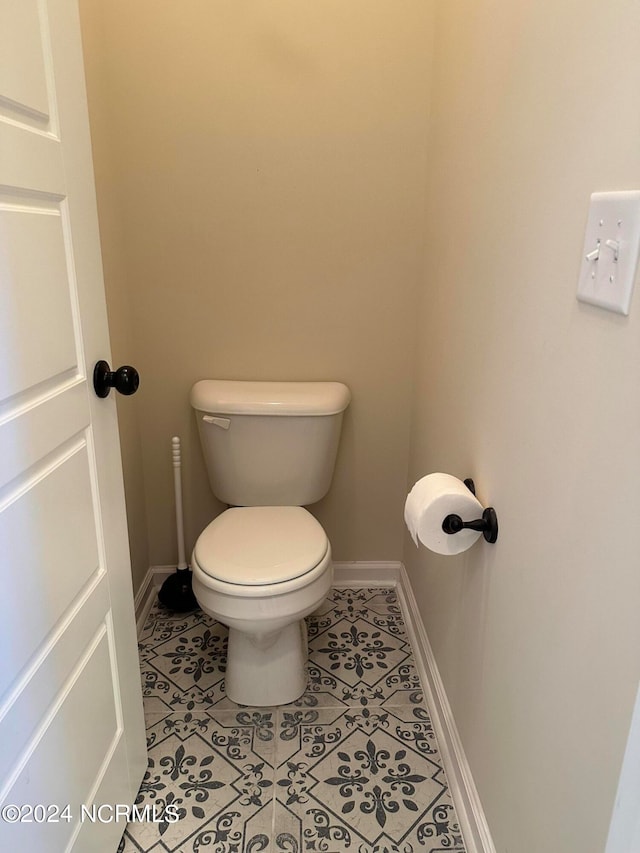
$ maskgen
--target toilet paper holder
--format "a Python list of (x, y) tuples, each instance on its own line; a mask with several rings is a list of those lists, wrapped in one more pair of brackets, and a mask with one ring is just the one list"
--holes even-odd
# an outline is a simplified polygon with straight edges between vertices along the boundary
[[(487, 542), (492, 544), (497, 541), (498, 533), (498, 524), (496, 512), (493, 507), (488, 507), (483, 511), (482, 518), (467, 522), (464, 522), (460, 516), (456, 514), (447, 515), (443, 521), (442, 528), (445, 533), (453, 535), (464, 529), (469, 529), (482, 532), (484, 537)], [(463, 482), (471, 492), (475, 495), (475, 485), (472, 479), (466, 478)]]

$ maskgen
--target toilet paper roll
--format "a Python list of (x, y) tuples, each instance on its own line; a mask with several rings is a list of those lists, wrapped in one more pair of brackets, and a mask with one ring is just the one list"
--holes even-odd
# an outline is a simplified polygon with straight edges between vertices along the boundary
[(471, 547), (482, 534), (477, 531), (464, 529), (455, 534), (446, 534), (442, 528), (443, 521), (448, 514), (457, 514), (466, 522), (482, 517), (483, 507), (463, 482), (454, 476), (443, 473), (431, 473), (415, 483), (406, 500), (404, 516), (407, 527), (416, 545), (420, 542), (430, 550), (438, 554), (451, 555), (460, 553)]

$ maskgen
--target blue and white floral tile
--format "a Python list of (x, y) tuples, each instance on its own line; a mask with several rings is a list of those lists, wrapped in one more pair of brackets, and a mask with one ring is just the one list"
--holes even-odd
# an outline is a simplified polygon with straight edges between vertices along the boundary
[(320, 608), (308, 618), (309, 649), (308, 682), (306, 693), (295, 704), (300, 707), (324, 707), (336, 705), (403, 704), (424, 705), (421, 687), (408, 637), (394, 589), (334, 589)]
[(326, 599), (316, 612), (317, 615), (333, 612), (335, 618), (360, 619), (360, 618), (377, 617), (396, 619), (404, 626), (402, 615), (395, 591), (392, 587), (382, 587), (380, 588), (355, 589), (349, 588), (334, 588)]
[(204, 613), (172, 614), (157, 603), (151, 610), (139, 639), (150, 765), (140, 792), (137, 805), (176, 806), (182, 818), (176, 823), (129, 823), (118, 853), (343, 853), (429, 853), (464, 850), (401, 612), (393, 588), (361, 590), (336, 589), (307, 621), (310, 647), (307, 690), (298, 702), (276, 708), (247, 708), (231, 703), (224, 693), (228, 629)]
[[(294, 704), (298, 707), (321, 707), (377, 704), (381, 703), (423, 705), (421, 687), (408, 637), (394, 590), (389, 588), (361, 590), (335, 589), (317, 611), (307, 618), (309, 645), (308, 684), (304, 695)], [(228, 629), (200, 611), (174, 616), (157, 604), (150, 613), (140, 640), (143, 693), (145, 700), (161, 701), (169, 712), (193, 712), (236, 707), (224, 695)]]
[(155, 806), (159, 815), (170, 805), (181, 817), (175, 823), (167, 820), (128, 823), (119, 852), (132, 851), (151, 853), (194, 853), (214, 850), (218, 853), (248, 853), (269, 850), (272, 835), (276, 714), (272, 711), (239, 710), (173, 714), (154, 720), (148, 718), (147, 732), (149, 764), (136, 803), (140, 809), (146, 805)]
[(431, 724), (424, 708), (403, 706), (393, 708), (372, 706), (348, 709), (340, 708), (313, 710), (282, 709), (279, 714), (277, 750), (275, 825), (273, 835), (274, 853), (310, 853), (317, 850), (326, 853), (436, 853), (440, 851), (464, 851), (464, 846)]
[(161, 607), (155, 605), (150, 614), (139, 642), (143, 695), (146, 704), (149, 699), (160, 700), (170, 712), (188, 712), (205, 711), (225, 701), (224, 680), (226, 661), (228, 632), (227, 628), (199, 610), (189, 614), (171, 615)]

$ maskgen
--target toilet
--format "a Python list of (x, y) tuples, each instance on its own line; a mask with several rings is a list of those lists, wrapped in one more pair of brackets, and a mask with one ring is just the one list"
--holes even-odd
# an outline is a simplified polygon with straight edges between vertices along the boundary
[(213, 494), (230, 507), (217, 517), (199, 535), (192, 554), (193, 592), (202, 610), (230, 628), (225, 682), (227, 697), (238, 704), (264, 706), (285, 704), (300, 698), (306, 687), (307, 638), (304, 617), (318, 608), (332, 587), (331, 547), (322, 525), (303, 507), (319, 501), (329, 490), (335, 463), (344, 411), (350, 402), (350, 390), (339, 382), (281, 382), (201, 380), (191, 390), (190, 402), (195, 411), (206, 468)]

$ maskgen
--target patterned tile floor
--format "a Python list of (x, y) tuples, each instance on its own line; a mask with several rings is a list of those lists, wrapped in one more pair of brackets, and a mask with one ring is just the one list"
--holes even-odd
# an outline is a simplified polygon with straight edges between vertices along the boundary
[(174, 616), (159, 605), (152, 607), (139, 642), (148, 740), (149, 765), (137, 801), (138, 807), (155, 806), (159, 815), (170, 804), (180, 816), (178, 821), (132, 822), (127, 826), (118, 853), (342, 853), (435, 853), (465, 849), (394, 589), (378, 589), (337, 589), (307, 621), (309, 634), (309, 674), (307, 691), (295, 704), (266, 708), (242, 707), (227, 700), (224, 690), (227, 629), (200, 611)]

